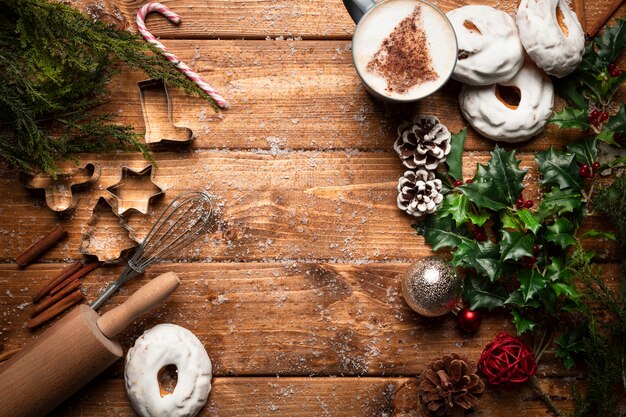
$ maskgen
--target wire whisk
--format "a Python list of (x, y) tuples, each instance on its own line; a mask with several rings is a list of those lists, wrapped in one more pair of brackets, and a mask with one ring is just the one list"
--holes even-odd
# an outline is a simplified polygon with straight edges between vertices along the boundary
[(92, 303), (91, 307), (96, 310), (127, 281), (143, 273), (146, 268), (156, 261), (177, 253), (195, 241), (213, 225), (213, 206), (211, 197), (206, 192), (186, 192), (177, 196), (161, 214), (136, 250), (118, 279), (107, 287), (97, 300)]

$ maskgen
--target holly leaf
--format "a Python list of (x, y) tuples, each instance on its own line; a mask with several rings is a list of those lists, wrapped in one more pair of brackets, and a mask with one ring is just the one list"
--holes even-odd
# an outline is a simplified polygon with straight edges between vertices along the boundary
[(496, 211), (500, 210), (508, 206), (512, 206), (523, 190), (522, 182), (528, 170), (519, 169), (519, 161), (515, 156), (515, 151), (506, 151), (498, 146), (491, 152), (491, 160), (485, 165), (479, 164), (473, 183), (463, 185), (459, 187), (460, 191), (467, 196), (469, 200), (482, 208), (487, 208)]
[(605, 66), (617, 59), (624, 49), (626, 42), (626, 19), (618, 19), (615, 25), (606, 27), (604, 31), (600, 36), (596, 36), (593, 43), (594, 43), (596, 47), (597, 55)]
[(509, 205), (502, 194), (493, 193), (494, 187), (492, 180), (488, 182), (480, 181), (475, 181), (472, 183), (457, 187), (468, 199), (480, 208), (490, 209), (494, 211), (498, 211), (504, 209)]
[(502, 238), (500, 242), (500, 247), (501, 261), (512, 260), (516, 261), (525, 256), (533, 256), (533, 246), (534, 240), (532, 235), (519, 232), (511, 232), (507, 230), (502, 230)]
[(580, 296), (578, 292), (574, 286), (570, 284), (562, 282), (557, 282), (555, 283), (551, 283), (550, 286), (554, 292), (559, 297), (563, 295), (573, 300), (577, 300)]
[(558, 215), (560, 216), (568, 212), (573, 212), (579, 208), (582, 204), (582, 197), (580, 193), (570, 190), (564, 191), (560, 190), (558, 186), (554, 186), (549, 193), (544, 194), (543, 199), (540, 204), (538, 210), (535, 214), (537, 221), (541, 222), (548, 217), (554, 215)]
[(429, 216), (425, 221), (414, 226), (418, 233), (419, 234), (424, 236), (426, 242), (432, 246), (432, 250), (435, 251), (447, 247), (454, 248), (465, 242), (473, 242), (473, 241), (461, 233), (455, 226), (452, 219), (448, 217), (434, 216)]
[(518, 280), (520, 284), (519, 290), (525, 303), (532, 299), (535, 294), (546, 286), (546, 280), (537, 270), (533, 269), (531, 270), (527, 270), (521, 271), (518, 275)]
[(551, 226), (547, 226), (546, 239), (547, 241), (552, 242), (558, 245), (563, 249), (576, 244), (576, 239), (573, 234), (574, 232), (574, 227), (572, 223), (565, 218), (561, 217), (556, 220)]
[(515, 324), (517, 333), (518, 336), (528, 331), (531, 331), (537, 324), (529, 318), (521, 314), (518, 310), (514, 308), (511, 311), (513, 318), (513, 323)]
[(597, 141), (596, 137), (592, 136), (580, 141), (579, 141), (567, 146), (567, 151), (574, 154), (577, 162), (581, 164), (587, 164), (590, 166), (596, 161), (597, 157), (597, 147), (596, 145)]
[(461, 243), (453, 254), (452, 264), (456, 266), (461, 266), (473, 268), (478, 274), (489, 277), (491, 281), (495, 281), (501, 274), (502, 266), (500, 259), (500, 246), (490, 241), (481, 242), (472, 241)]
[(612, 146), (619, 147), (621, 146), (615, 141), (615, 132), (610, 130), (604, 129), (596, 136), (597, 141), (598, 140), (604, 142)]
[(575, 364), (574, 355), (585, 352), (584, 338), (587, 332), (585, 326), (581, 326), (576, 328), (568, 328), (556, 341), (557, 346), (556, 355), (558, 357), (563, 361), (564, 365), (567, 369), (571, 369)]
[(575, 76), (569, 76), (560, 79), (556, 78), (554, 81), (554, 86), (556, 91), (558, 95), (564, 98), (570, 102), (570, 103), (579, 108), (588, 108), (588, 101), (580, 91), (580, 84)]
[(535, 298), (538, 298), (540, 302), (540, 307), (547, 313), (553, 317), (558, 320), (559, 319), (558, 312), (559, 305), (558, 298), (554, 292), (550, 287), (545, 287), (538, 291), (538, 296)]
[(578, 168), (575, 161), (575, 155), (557, 151), (552, 146), (546, 151), (537, 152), (535, 158), (539, 166), (539, 169), (543, 175), (542, 185), (558, 185), (561, 190), (568, 189), (580, 190), (582, 181), (578, 172)]
[(525, 228), (526, 229), (532, 231), (535, 236), (541, 227), (541, 224), (538, 222), (533, 213), (526, 209), (516, 210), (516, 215), (522, 222)]
[(472, 310), (479, 308), (486, 308), (490, 311), (496, 308), (503, 307), (504, 303), (508, 296), (508, 292), (502, 284), (498, 283), (493, 283), (489, 281), (473, 276), (467, 279), (466, 279), (464, 283), (462, 296)]
[[(624, 103), (622, 103), (619, 108), (616, 114), (609, 118), (607, 122), (604, 125), (604, 130), (616, 132), (626, 132), (626, 107)], [(626, 76), (626, 71), (622, 74)]]
[(500, 220), (502, 224), (502, 228), (507, 229), (522, 230), (522, 226), (521, 222), (517, 216), (513, 212), (505, 211), (500, 212)]
[(448, 174), (456, 180), (463, 181), (462, 166), (462, 156), (464, 148), (464, 144), (466, 139), (467, 128), (466, 127), (456, 134), (451, 134), (450, 151), (446, 158), (446, 162), (448, 166)]
[(584, 52), (581, 63), (577, 69), (572, 75), (575, 76), (579, 76), (581, 72), (590, 71), (597, 71), (597, 69), (603, 65), (600, 59), (595, 50), (593, 42), (589, 42), (585, 47)]
[(559, 112), (554, 112), (548, 123), (556, 124), (559, 128), (574, 128), (582, 130), (588, 130), (589, 125), (586, 108), (581, 108), (565, 107)]
[(445, 198), (439, 210), (439, 216), (451, 216), (455, 223), (457, 228), (469, 221), (470, 222), (481, 227), (489, 218), (489, 214), (484, 212), (474, 213), (470, 207), (470, 203), (466, 196), (462, 194), (448, 194)]
[(524, 303), (523, 296), (519, 289), (509, 294), (508, 298), (505, 302), (506, 305), (515, 305), (521, 308), (526, 307), (538, 308), (541, 307), (541, 303), (537, 300), (530, 300)]
[(562, 259), (553, 257), (550, 257), (551, 262), (547, 265), (545, 277), (550, 282), (560, 282), (569, 283), (573, 275), (571, 268), (566, 268)]

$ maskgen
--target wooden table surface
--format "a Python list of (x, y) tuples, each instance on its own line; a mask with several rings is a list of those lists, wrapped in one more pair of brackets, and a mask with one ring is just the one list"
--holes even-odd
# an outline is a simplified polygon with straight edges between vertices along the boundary
[[(208, 190), (218, 202), (219, 229), (185, 254), (150, 268), (146, 275), (126, 285), (100, 312), (118, 305), (147, 280), (170, 269), (181, 275), (182, 285), (166, 303), (134, 324), (120, 336), (125, 351), (142, 332), (159, 323), (172, 322), (192, 330), (204, 344), (214, 365), (213, 389), (202, 416), (419, 416), (416, 377), (430, 360), (453, 351), (477, 359), (484, 346), (500, 331), (515, 331), (507, 315), (488, 314), (479, 331), (469, 337), (458, 332), (452, 314), (438, 319), (425, 319), (412, 312), (401, 297), (401, 275), (409, 263), (432, 252), (412, 230), (412, 220), (396, 208), (396, 185), (403, 168), (392, 148), (398, 123), (420, 113), (437, 115), (454, 133), (465, 125), (457, 108), (458, 83), (451, 82), (439, 93), (415, 105), (394, 107), (379, 103), (366, 94), (352, 66), (350, 44), (354, 26), (340, 0), (184, 0), (165, 3), (183, 17), (178, 28), (156, 14), (146, 19), (148, 28), (182, 59), (202, 74), (230, 101), (233, 109), (217, 114), (204, 101), (173, 91), (174, 123), (192, 128), (198, 137), (192, 145), (157, 146), (155, 181), (167, 194), (150, 206), (153, 215), (182, 190)], [(43, 332), (25, 329), (30, 298), (43, 281), (66, 264), (81, 258), (78, 250), (97, 198), (119, 179), (123, 165), (139, 169), (148, 165), (138, 154), (81, 155), (83, 162), (96, 162), (102, 166), (102, 177), (92, 189), (80, 193), (77, 210), (63, 218), (46, 208), (41, 196), (20, 187), (15, 170), (0, 166), (0, 344), (5, 351), (18, 348)], [(57, 416), (134, 416), (123, 387), (123, 360), (118, 362), (53, 413)], [(532, 417), (550, 414), (528, 386), (510, 391), (488, 388), (475, 415)], [(103, 110), (118, 112), (120, 121), (142, 131), (144, 126), (137, 85), (143, 74), (124, 71), (113, 81), (111, 101)], [(560, 407), (571, 409), (572, 385), (584, 385), (582, 368), (566, 371), (550, 353), (539, 365), (539, 383)], [(69, 237), (39, 262), (19, 272), (13, 258), (58, 223), (69, 230)], [(533, 169), (533, 153), (550, 145), (561, 146), (573, 137), (550, 127), (538, 137), (518, 147), (524, 166)], [(465, 154), (466, 172), (472, 172), (475, 161), (485, 161), (494, 144), (469, 130)], [(83, 290), (90, 301), (122, 270), (115, 266), (99, 268), (85, 279)], [(617, 276), (618, 247), (608, 244), (594, 249), (603, 255), (608, 283)], [(141, 1), (113, 0), (130, 28)], [(586, 5), (587, 25), (592, 25), (610, 0), (589, 0)], [(126, 240), (122, 228), (110, 227), (104, 244), (118, 249)], [(516, 2), (485, 0), (489, 4), (513, 13)], [(436, 1), (445, 12), (467, 3), (460, 0)], [(152, 217), (133, 216), (132, 221), (139, 228), (149, 224)], [(602, 219), (590, 218), (586, 227), (606, 229)], [(75, 1), (81, 8), (90, 2)], [(626, 15), (624, 6), (617, 16)]]

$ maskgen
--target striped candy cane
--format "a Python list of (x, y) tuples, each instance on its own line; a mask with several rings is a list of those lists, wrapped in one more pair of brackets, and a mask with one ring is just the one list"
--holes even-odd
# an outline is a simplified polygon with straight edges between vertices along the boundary
[(170, 21), (175, 24), (180, 23), (180, 17), (166, 6), (157, 2), (150, 2), (141, 7), (138, 11), (136, 19), (136, 24), (139, 31), (146, 41), (154, 45), (161, 50), (165, 58), (174, 64), (177, 68), (197, 85), (201, 89), (211, 97), (220, 108), (227, 109), (229, 106), (223, 97), (198, 74), (181, 61), (150, 33), (146, 27), (145, 23), (145, 19), (148, 14), (152, 12), (157, 12), (163, 15)]

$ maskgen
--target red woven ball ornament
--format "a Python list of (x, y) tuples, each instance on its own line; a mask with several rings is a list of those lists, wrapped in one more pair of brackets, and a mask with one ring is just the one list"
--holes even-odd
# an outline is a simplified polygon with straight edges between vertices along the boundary
[(478, 363), (478, 370), (488, 381), (491, 385), (514, 384), (522, 383), (526, 381), (534, 375), (536, 371), (536, 361), (533, 353), (523, 341), (504, 332), (500, 332), (495, 339), (487, 345), (482, 353)]

